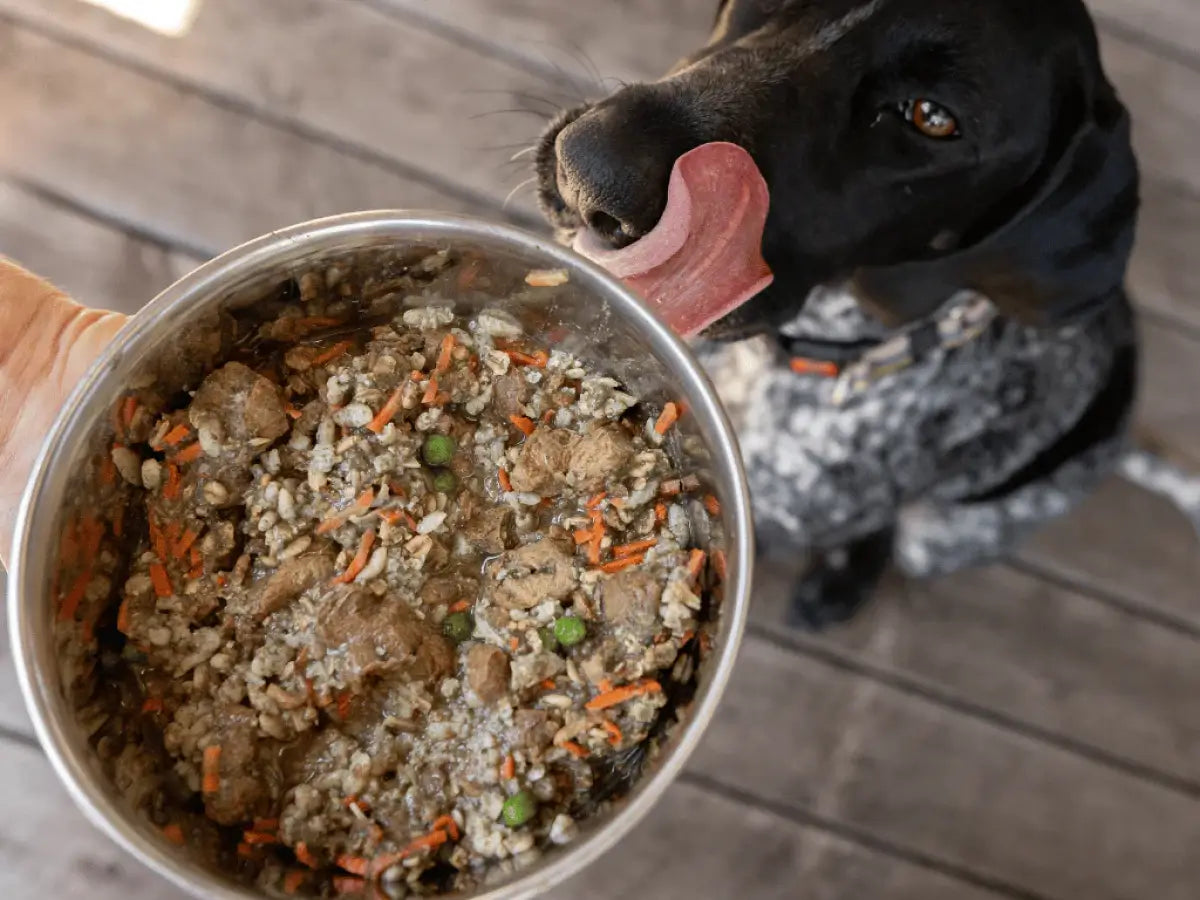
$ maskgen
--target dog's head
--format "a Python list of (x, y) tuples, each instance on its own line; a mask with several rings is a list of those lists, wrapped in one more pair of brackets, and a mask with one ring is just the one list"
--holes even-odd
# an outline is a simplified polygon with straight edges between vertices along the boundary
[(710, 336), (735, 336), (772, 328), (796, 314), (813, 285), (853, 278), (878, 314), (896, 323), (927, 315), (957, 288), (981, 289), (1008, 314), (1036, 323), (1061, 322), (1122, 285), (1137, 205), (1137, 176), (1126, 114), (1102, 71), (1094, 28), (1080, 0), (721, 0), (711, 41), (657, 82), (629, 86), (600, 102), (569, 111), (551, 125), (538, 149), (539, 194), (548, 217), (563, 232), (587, 231), (592, 246), (624, 247), (653, 231), (663, 215), (672, 170), (680, 156), (711, 142), (732, 142), (747, 150), (770, 189), (770, 209), (760, 246), (776, 281), (710, 329)]

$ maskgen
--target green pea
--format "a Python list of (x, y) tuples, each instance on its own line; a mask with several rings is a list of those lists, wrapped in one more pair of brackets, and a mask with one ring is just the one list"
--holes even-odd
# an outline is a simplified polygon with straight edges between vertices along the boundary
[(456, 643), (460, 643), (471, 638), (474, 631), (474, 625), (473, 618), (470, 613), (462, 611), (448, 614), (442, 623), (442, 630), (444, 635)]
[(556, 620), (553, 627), (554, 636), (563, 647), (571, 647), (583, 641), (587, 635), (587, 627), (583, 620), (574, 616), (565, 616)]
[(454, 439), (448, 435), (430, 434), (425, 437), (421, 452), (424, 460), (428, 465), (437, 467), (446, 465), (450, 463), (456, 451), (456, 444)]
[(450, 493), (454, 491), (457, 486), (457, 479), (453, 473), (448, 470), (440, 470), (434, 475), (433, 482), (433, 486), (435, 491), (443, 493)]
[(554, 652), (558, 647), (559, 643), (553, 628), (549, 626), (538, 628), (538, 632), (544, 649), (548, 652)]
[(520, 827), (533, 819), (537, 812), (537, 801), (529, 791), (523, 790), (505, 800), (502, 809), (502, 818), (504, 823), (511, 828)]

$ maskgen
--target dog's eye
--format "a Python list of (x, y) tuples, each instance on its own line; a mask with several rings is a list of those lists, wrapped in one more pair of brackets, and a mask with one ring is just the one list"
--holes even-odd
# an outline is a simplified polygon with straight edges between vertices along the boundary
[(902, 103), (901, 111), (904, 116), (919, 132), (928, 137), (939, 139), (951, 138), (959, 136), (958, 122), (952, 113), (945, 107), (933, 101), (917, 98)]

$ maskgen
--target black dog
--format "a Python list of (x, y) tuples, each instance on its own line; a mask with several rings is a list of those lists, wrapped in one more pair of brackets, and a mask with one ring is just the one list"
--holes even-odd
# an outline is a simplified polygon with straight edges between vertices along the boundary
[(1044, 520), (1065, 512), (1113, 469), (1122, 455), (1137, 373), (1134, 331), (1123, 282), (1137, 215), (1138, 181), (1126, 113), (1101, 69), (1094, 26), (1079, 0), (723, 0), (710, 43), (658, 82), (636, 85), (559, 117), (543, 138), (537, 161), (541, 201), (550, 220), (566, 235), (586, 227), (595, 239), (620, 248), (651, 232), (662, 216), (671, 169), (681, 154), (713, 141), (733, 142), (748, 151), (770, 188), (771, 202), (761, 250), (776, 278), (771, 286), (709, 328), (704, 337), (724, 341), (767, 334), (772, 350), (738, 353), (740, 369), (727, 368), (718, 384), (743, 379), (742, 437), (761, 534), (769, 544), (810, 550), (795, 609), (813, 627), (848, 617), (863, 603), (892, 557), (911, 573), (930, 574), (997, 557)]

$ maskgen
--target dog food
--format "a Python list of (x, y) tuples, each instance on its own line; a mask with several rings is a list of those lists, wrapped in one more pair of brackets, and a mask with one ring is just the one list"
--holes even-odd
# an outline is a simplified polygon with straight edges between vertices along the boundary
[[(343, 311), (359, 294), (349, 274), (330, 270), (300, 279), (299, 301), (255, 328), (238, 357), (214, 369), (191, 391), (151, 412), (132, 402), (120, 413), (111, 469), (133, 498), (124, 522), (131, 548), (112, 628), (97, 627), (102, 676), (84, 717), (118, 786), (151, 816), (166, 838), (272, 893), (408, 897), (472, 888), (572, 839), (580, 819), (596, 812), (632, 778), (692, 681), (708, 618), (703, 586), (723, 573), (721, 555), (694, 547), (695, 516), (716, 517), (720, 506), (695, 477), (676, 471), (666, 448), (681, 410), (673, 403), (651, 411), (612, 379), (527, 336), (514, 318), (495, 308), (464, 317), (429, 297), (347, 329)], [(536, 272), (527, 281), (532, 288), (561, 284), (565, 274)]]

